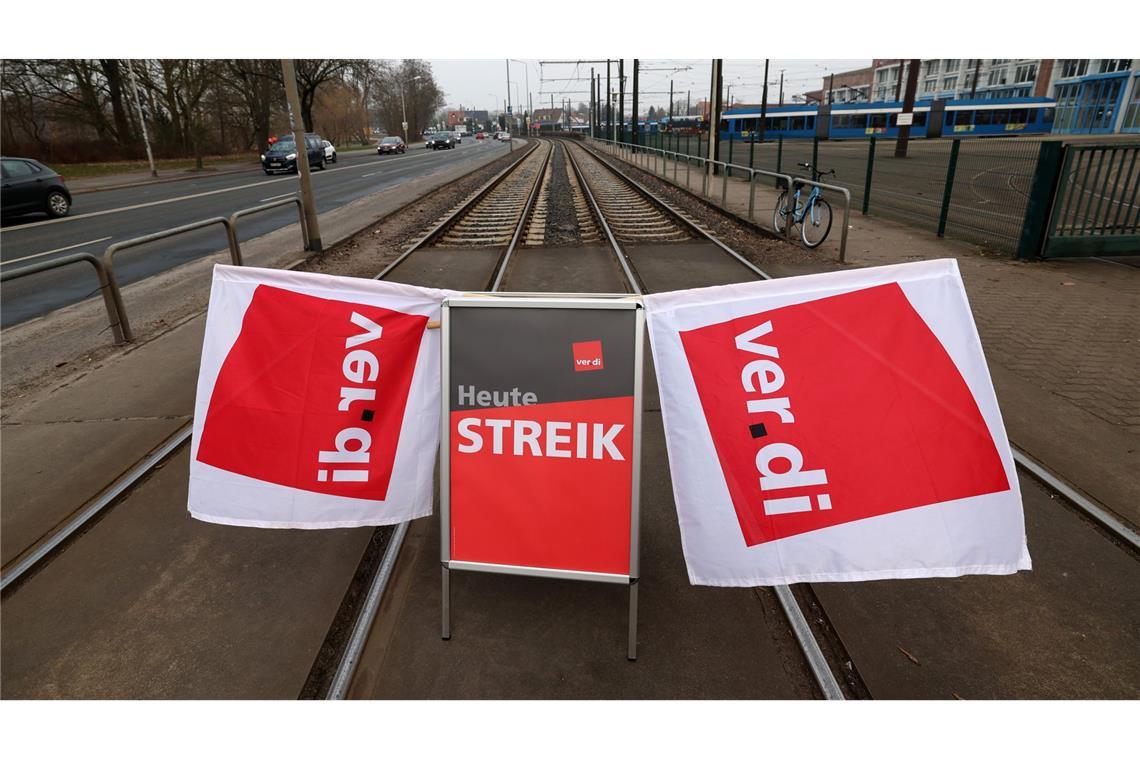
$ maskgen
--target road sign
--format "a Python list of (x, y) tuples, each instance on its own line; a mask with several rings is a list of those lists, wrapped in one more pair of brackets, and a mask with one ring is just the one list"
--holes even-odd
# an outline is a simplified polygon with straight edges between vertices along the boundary
[(402, 129), (406, 131), (408, 128), (408, 122), (404, 121), (403, 123), (402, 121)]
[(631, 631), (635, 623), (638, 539), (643, 311), (640, 302), (622, 297), (565, 297), (483, 296), (446, 299), (443, 309), (441, 484), (441, 559), (444, 569), (444, 637), (449, 636), (447, 571), (464, 570), (629, 584), (631, 589)]
[(909, 126), (913, 125), (913, 113), (898, 113), (896, 119), (897, 126)]

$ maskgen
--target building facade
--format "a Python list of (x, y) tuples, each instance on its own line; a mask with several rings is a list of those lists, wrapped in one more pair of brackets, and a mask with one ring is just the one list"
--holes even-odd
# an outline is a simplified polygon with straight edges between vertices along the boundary
[[(1049, 59), (921, 59), (916, 89), (916, 100), (985, 99), (1048, 96), (1048, 85), (1055, 61)], [(875, 59), (872, 66), (873, 72), (872, 92), (874, 101), (901, 101), (905, 92), (905, 78), (899, 78), (909, 67), (909, 61), (897, 59)]]
[(1057, 101), (1054, 132), (1064, 134), (1102, 134), (1119, 132), (1140, 133), (1140, 59), (1059, 59), (1053, 70), (1049, 95)]

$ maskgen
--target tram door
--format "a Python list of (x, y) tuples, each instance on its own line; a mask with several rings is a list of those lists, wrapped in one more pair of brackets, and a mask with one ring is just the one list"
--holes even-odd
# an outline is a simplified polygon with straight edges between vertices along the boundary
[(820, 105), (817, 110), (815, 124), (815, 136), (822, 140), (828, 139), (830, 134), (831, 110), (831, 105)]
[(946, 101), (939, 99), (931, 102), (926, 124), (926, 138), (937, 138), (942, 136), (945, 120)]

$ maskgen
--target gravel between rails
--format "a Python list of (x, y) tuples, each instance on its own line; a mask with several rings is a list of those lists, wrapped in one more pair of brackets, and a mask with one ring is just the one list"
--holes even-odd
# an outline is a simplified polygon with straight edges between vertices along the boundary
[(545, 235), (545, 245), (553, 247), (572, 245), (581, 242), (581, 234), (574, 205), (574, 199), (567, 172), (569, 168), (566, 160), (565, 149), (561, 144), (556, 144), (550, 163), (551, 179), (547, 204), (547, 219)]

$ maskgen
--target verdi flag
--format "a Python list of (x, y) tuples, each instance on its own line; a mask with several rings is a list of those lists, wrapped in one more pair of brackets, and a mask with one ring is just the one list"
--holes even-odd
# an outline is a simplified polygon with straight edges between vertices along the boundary
[(678, 517), (691, 583), (732, 586), (1010, 573), (1030, 568), (1018, 480), (988, 371), (955, 260), (943, 260), (658, 294), (645, 297)]
[(284, 528), (328, 528), (391, 524), (431, 514), (433, 472), (439, 433), (439, 330), (427, 330), (428, 320), (437, 320), (445, 292), (392, 283), (317, 274), (219, 265), (215, 267), (197, 390), (191, 456), (188, 509), (197, 519), (224, 524)]

